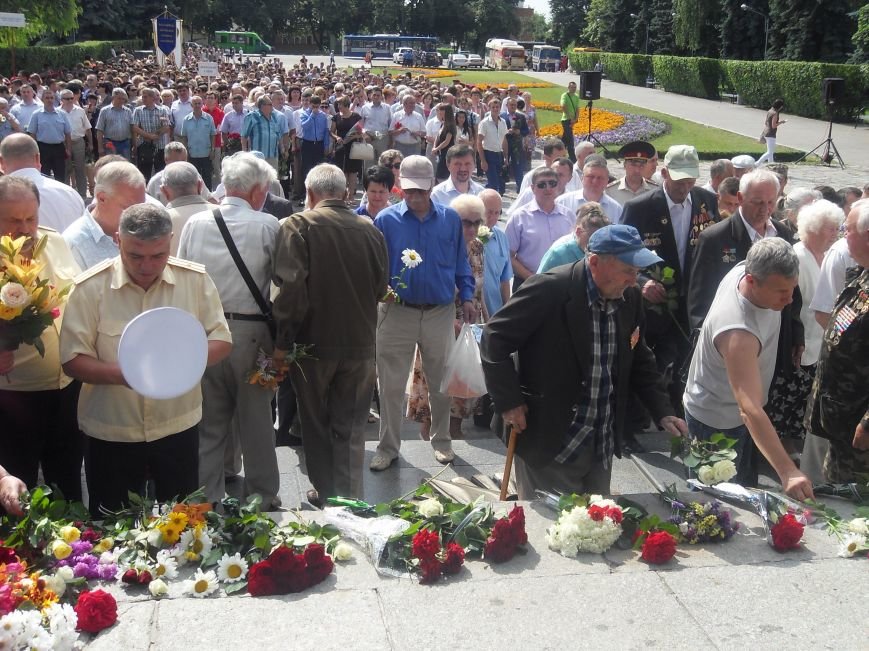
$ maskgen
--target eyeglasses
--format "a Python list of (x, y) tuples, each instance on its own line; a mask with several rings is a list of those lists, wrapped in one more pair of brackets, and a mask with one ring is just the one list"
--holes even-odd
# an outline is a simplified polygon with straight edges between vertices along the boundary
[(386, 166), (387, 168), (396, 169), (400, 169), (401, 165), (401, 164), (399, 161), (398, 163), (388, 164)]
[(539, 189), (556, 188), (558, 184), (558, 180), (550, 180), (546, 181), (542, 181), (535, 183), (535, 187)]
[(72, 101), (74, 98), (71, 96), (68, 97), (64, 96), (65, 97), (61, 97), (61, 100), (66, 101)]
[(474, 221), (466, 220), (462, 219), (461, 222), (464, 227), (469, 228), (473, 228), (478, 229), (482, 224), (482, 220), (478, 220)]

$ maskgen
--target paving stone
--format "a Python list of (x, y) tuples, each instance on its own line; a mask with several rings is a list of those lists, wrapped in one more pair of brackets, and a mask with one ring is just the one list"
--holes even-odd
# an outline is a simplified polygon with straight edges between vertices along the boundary
[[(86, 648), (90, 651), (117, 651), (121, 649), (125, 651), (151, 651), (151, 635), (159, 604), (154, 601), (149, 600), (144, 602), (134, 603), (118, 603), (118, 620), (116, 624), (95, 636), (85, 633), (81, 633), (81, 641), (86, 643)], [(182, 626), (181, 630), (186, 630), (188, 626)]]

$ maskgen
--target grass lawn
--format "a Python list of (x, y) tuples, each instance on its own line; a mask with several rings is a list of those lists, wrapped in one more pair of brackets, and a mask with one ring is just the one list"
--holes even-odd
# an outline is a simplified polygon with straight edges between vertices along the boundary
[[(758, 157), (766, 151), (766, 147), (754, 139), (636, 106), (602, 98), (594, 103), (595, 108), (616, 110), (655, 118), (670, 124), (671, 132), (651, 141), (659, 152), (664, 152), (673, 144), (691, 144), (696, 147), (701, 159), (727, 158), (746, 153)], [(481, 86), (514, 83), (546, 83), (517, 72), (491, 71), (458, 71), (450, 71), (451, 76), (438, 78), (441, 83), (447, 84), (454, 78), (465, 84), (472, 84)], [(549, 88), (531, 88), (526, 90), (532, 94), (532, 102), (558, 104), (565, 88), (554, 86)], [(538, 109), (538, 124), (543, 127), (560, 121), (560, 112)], [(784, 160), (798, 158), (801, 152), (784, 147), (778, 147), (775, 154)], [(381, 66), (374, 66), (376, 71)]]

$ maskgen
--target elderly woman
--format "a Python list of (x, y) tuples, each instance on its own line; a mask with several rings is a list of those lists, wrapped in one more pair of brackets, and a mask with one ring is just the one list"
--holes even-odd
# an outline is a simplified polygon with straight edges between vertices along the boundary
[(589, 239), (594, 232), (611, 223), (598, 202), (587, 202), (577, 209), (577, 214), (575, 231), (567, 234), (555, 241), (542, 258), (537, 273), (543, 273), (557, 266), (573, 263), (584, 258)]
[[(477, 197), (467, 194), (461, 194), (449, 204), (460, 216), (462, 227), (462, 235), (465, 241), (471, 270), (475, 281), (475, 291), (472, 300), (476, 312), (484, 322), (488, 317), (482, 297), (482, 290), (484, 282), (484, 244), (478, 237), (479, 228), (486, 223), (486, 210), (483, 201)], [(421, 355), (417, 349), (412, 375), (408, 387), (407, 417), (421, 423), (420, 437), (424, 440), (429, 440), (431, 421), (428, 387), (422, 364)], [(477, 398), (453, 398), (451, 400), (450, 434), (453, 439), (464, 438), (461, 426), (464, 419), (473, 415), (479, 403)], [(463, 310), (460, 299), (457, 293), (455, 330), (457, 336), (461, 328)]]
[[(794, 249), (799, 259), (799, 285), (803, 303), (800, 315), (805, 331), (805, 348), (801, 362), (801, 367), (789, 382), (794, 385), (792, 396), (793, 402), (784, 414), (789, 433), (793, 436), (804, 432), (802, 425), (806, 402), (814, 377), (824, 332), (815, 319), (814, 312), (810, 308), (820, 273), (820, 267), (826, 252), (838, 238), (839, 228), (845, 218), (845, 213), (834, 203), (821, 199), (801, 209), (798, 218), (798, 230), (800, 241), (795, 244)], [(823, 463), (827, 446), (826, 440), (806, 432), (800, 468), (814, 483), (824, 482)]]
[(781, 223), (787, 228), (794, 239), (798, 238), (798, 214), (803, 207), (809, 205), (822, 198), (821, 193), (816, 190), (804, 187), (799, 187), (792, 189), (782, 200), (782, 216)]

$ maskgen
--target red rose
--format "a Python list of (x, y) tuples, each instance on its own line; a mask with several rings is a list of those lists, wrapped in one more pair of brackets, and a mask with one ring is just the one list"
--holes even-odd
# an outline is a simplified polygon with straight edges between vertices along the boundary
[(143, 585), (147, 586), (152, 580), (152, 576), (150, 571), (145, 570), (138, 574), (137, 580), (139, 585)]
[(269, 560), (263, 560), (253, 565), (248, 572), (248, 592), (253, 596), (264, 596), (277, 594), (277, 584), (275, 578), (275, 570)]
[(305, 549), (303, 555), (305, 560), (308, 564), (315, 563), (322, 560), (325, 556), (325, 548), (322, 544), (316, 543), (310, 543)]
[(588, 514), (590, 518), (594, 521), (599, 522), (603, 520), (606, 515), (606, 510), (602, 507), (598, 505), (590, 505), (587, 509)]
[(623, 519), (623, 514), (620, 508), (608, 506), (605, 510), (606, 516), (610, 518), (614, 522), (620, 525)]
[(421, 560), (432, 560), (440, 550), (440, 542), (438, 534), (435, 532), (423, 529), (414, 535), (412, 542), (412, 555)]
[(296, 593), (301, 592), (308, 588), (311, 584), (307, 571), (307, 567), (304, 566), (304, 559), (300, 554), (298, 557), (302, 562), (301, 568), (296, 568), (290, 571), (278, 574), (277, 580), (278, 594)]
[(445, 559), (442, 565), (441, 569), (444, 574), (456, 574), (460, 571), (464, 561), (465, 556), (465, 552), (462, 546), (454, 542), (450, 542), (447, 546)]
[(320, 552), (321, 556), (312, 561), (309, 560), (307, 566), (307, 577), (309, 586), (315, 585), (323, 581), (332, 573), (334, 566), (332, 558)]
[(483, 554), (487, 561), (498, 563), (510, 560), (515, 555), (516, 547), (517, 546), (505, 543), (502, 539), (490, 536), (485, 543)]
[(128, 569), (123, 573), (122, 578), (122, 582), (133, 585), (138, 584), (138, 572), (134, 569)]
[(520, 526), (524, 529), (525, 525), (525, 521), (524, 508), (521, 506), (514, 506), (513, 510), (509, 514), (509, 520), (514, 527), (518, 527)]
[(77, 629), (90, 633), (97, 633), (117, 622), (117, 605), (113, 596), (102, 590), (96, 590), (82, 593), (74, 609), (78, 619)]
[(516, 533), (510, 522), (506, 517), (496, 521), (492, 530), (491, 537), (497, 539), (501, 543), (507, 546), (513, 546), (519, 542), (516, 539)]
[(641, 556), (647, 562), (653, 564), (663, 564), (670, 560), (675, 554), (677, 542), (675, 538), (669, 533), (665, 531), (656, 531), (647, 536), (642, 546)]
[(785, 551), (798, 548), (804, 531), (804, 525), (797, 520), (792, 513), (788, 513), (780, 518), (778, 522), (770, 528), (773, 541), (773, 547), (778, 551)]
[(93, 529), (89, 527), (80, 533), (80, 540), (82, 541), (94, 543), (100, 540), (100, 534)]
[(283, 574), (287, 572), (298, 571), (304, 570), (304, 558), (300, 555), (295, 554), (292, 549), (284, 546), (280, 546), (271, 552), (268, 559), (274, 568), (277, 574)]
[(420, 566), (421, 576), (420, 583), (434, 583), (439, 580), (441, 573), (441, 563), (435, 559), (421, 561)]
[(5, 546), (0, 548), (0, 564), (18, 563), (18, 558), (14, 549)]

